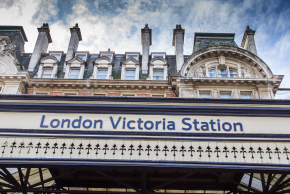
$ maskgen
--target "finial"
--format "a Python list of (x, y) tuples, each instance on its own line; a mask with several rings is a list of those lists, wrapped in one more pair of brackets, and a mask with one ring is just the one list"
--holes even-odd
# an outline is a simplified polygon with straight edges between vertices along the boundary
[(108, 48), (109, 53), (110, 52), (110, 48)]
[(247, 30), (251, 29), (249, 27), (249, 24), (246, 29)]
[(146, 22), (145, 27), (148, 28), (148, 24)]
[(178, 24), (176, 24), (176, 29), (178, 29)]
[(77, 29), (79, 27), (77, 22), (75, 26)]

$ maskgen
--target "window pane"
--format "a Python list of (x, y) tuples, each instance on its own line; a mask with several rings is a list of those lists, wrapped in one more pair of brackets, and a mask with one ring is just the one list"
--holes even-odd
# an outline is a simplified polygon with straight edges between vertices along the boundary
[(221, 92), (220, 94), (220, 98), (231, 98), (231, 92)]
[(51, 78), (52, 73), (52, 69), (43, 69), (42, 78)]
[(86, 55), (84, 54), (77, 54), (76, 57), (77, 55), (80, 59), (85, 60), (86, 59)]
[(252, 99), (252, 95), (251, 92), (241, 92), (241, 99)]
[(126, 76), (126, 78), (124, 79), (129, 80), (135, 80), (135, 77), (133, 76)]
[(237, 72), (233, 70), (230, 70), (230, 77), (237, 77)]
[(127, 55), (127, 59), (131, 57), (137, 60), (138, 60), (138, 55)]
[(96, 74), (101, 75), (107, 75), (107, 70), (98, 70), (98, 73)]
[(218, 77), (227, 77), (227, 74), (226, 69), (218, 69)]
[(79, 77), (80, 69), (71, 69), (70, 72), (69, 78), (77, 79)]
[(211, 98), (211, 96), (210, 92), (200, 92), (199, 94), (199, 98)]
[(135, 76), (135, 70), (126, 70), (126, 76), (131, 76), (129, 75), (134, 76)]
[(153, 76), (163, 76), (164, 74), (164, 72), (162, 71), (153, 71)]
[(215, 69), (210, 69), (209, 72), (209, 77), (215, 77)]
[(60, 60), (61, 54), (49, 54), (52, 56), (56, 57), (59, 62)]
[(108, 77), (105, 75), (99, 75), (98, 74), (97, 79), (106, 79)]
[(153, 55), (153, 58), (158, 58), (156, 57), (160, 58), (164, 58), (164, 56), (162, 55)]

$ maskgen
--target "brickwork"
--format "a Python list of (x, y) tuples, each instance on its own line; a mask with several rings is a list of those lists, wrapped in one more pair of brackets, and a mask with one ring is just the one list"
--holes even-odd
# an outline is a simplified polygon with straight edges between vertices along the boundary
[(63, 95), (63, 93), (61, 92), (50, 92), (50, 95)]
[(122, 94), (118, 93), (109, 93), (108, 96), (120, 96)]
[(150, 94), (137, 94), (138, 97), (150, 97)]

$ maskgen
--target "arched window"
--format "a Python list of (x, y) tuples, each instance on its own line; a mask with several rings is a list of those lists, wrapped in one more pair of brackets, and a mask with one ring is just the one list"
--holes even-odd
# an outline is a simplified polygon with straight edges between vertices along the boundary
[(227, 70), (225, 69), (218, 69), (218, 77), (227, 77)]
[(237, 71), (235, 70), (230, 69), (230, 77), (235, 78), (237, 77)]
[(216, 77), (215, 70), (216, 69), (211, 69), (207, 72), (209, 72), (209, 77)]

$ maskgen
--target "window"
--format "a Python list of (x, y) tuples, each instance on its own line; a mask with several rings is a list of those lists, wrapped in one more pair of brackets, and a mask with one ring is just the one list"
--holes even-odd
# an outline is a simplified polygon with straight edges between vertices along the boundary
[(220, 98), (231, 98), (231, 92), (220, 92)]
[(86, 56), (88, 55), (84, 54), (76, 54), (76, 56), (85, 61), (86, 61)]
[(162, 53), (151, 53), (151, 59), (157, 58), (161, 58), (165, 59), (166, 57), (165, 58), (166, 54), (165, 52), (160, 52)]
[(154, 70), (153, 73), (153, 80), (164, 80), (164, 71), (160, 70)]
[(199, 92), (199, 98), (211, 98), (211, 93), (209, 92)]
[(233, 70), (230, 70), (230, 77), (236, 78), (237, 76), (237, 71)]
[(152, 97), (164, 97), (164, 95), (152, 95)]
[(124, 94), (121, 96), (135, 96), (135, 94)]
[(106, 79), (107, 78), (107, 74), (108, 70), (106, 69), (99, 69), (97, 73), (97, 79)]
[(63, 95), (77, 95), (77, 93), (66, 93)]
[(106, 94), (94, 94), (94, 96), (106, 96)]
[(53, 69), (43, 69), (42, 76), (42, 78), (51, 78)]
[(125, 79), (128, 80), (135, 80), (135, 70), (126, 70), (125, 73)]
[(225, 69), (218, 69), (218, 77), (227, 77), (227, 70)]
[(80, 71), (80, 69), (70, 69), (69, 78), (74, 79), (78, 79)]
[(240, 95), (241, 95), (241, 99), (252, 99), (252, 93), (250, 92), (241, 92)]
[(59, 53), (50, 53), (50, 55), (56, 57), (56, 58), (59, 62), (61, 58), (61, 54)]
[(153, 55), (153, 58), (163, 58), (165, 56), (161, 55)]
[(210, 69), (209, 72), (209, 77), (216, 77), (215, 70), (216, 69)]
[(139, 59), (138, 55), (127, 55), (127, 59), (131, 57), (137, 60), (138, 61), (139, 60), (138, 57)]

